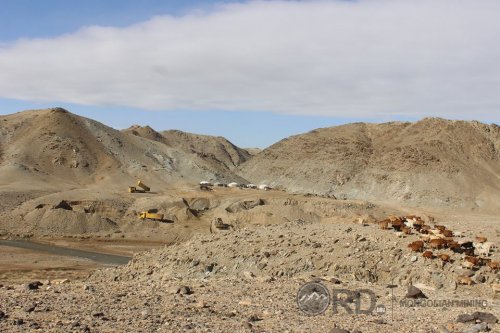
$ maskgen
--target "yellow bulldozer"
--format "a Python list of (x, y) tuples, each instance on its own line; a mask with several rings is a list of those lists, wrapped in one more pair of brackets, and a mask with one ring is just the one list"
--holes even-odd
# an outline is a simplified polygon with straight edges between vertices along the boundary
[(141, 180), (138, 180), (136, 186), (132, 186), (128, 188), (129, 193), (143, 193), (148, 192), (150, 191), (150, 187), (149, 187), (143, 183), (142, 182)]

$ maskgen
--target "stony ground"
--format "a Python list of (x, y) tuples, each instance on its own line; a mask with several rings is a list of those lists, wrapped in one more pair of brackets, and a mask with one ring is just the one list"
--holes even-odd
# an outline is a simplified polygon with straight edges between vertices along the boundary
[[(94, 283), (72, 283), (53, 286), (48, 289), (45, 285), (34, 291), (22, 290), (21, 286), (11, 290), (3, 287), (0, 298), (2, 309), (9, 317), (0, 320), (0, 331), (5, 332), (39, 331), (44, 332), (328, 332), (336, 327), (351, 331), (374, 332), (462, 332), (474, 323), (457, 323), (458, 315), (480, 311), (493, 313), (498, 317), (499, 301), (489, 300), (487, 308), (403, 308), (398, 303), (404, 296), (406, 289), (401, 287), (395, 289), (395, 302), (392, 308), (390, 290), (381, 286), (370, 286), (347, 282), (340, 285), (329, 282), (324, 282), (328, 288), (370, 288), (378, 296), (377, 303), (385, 305), (388, 312), (383, 315), (352, 315), (339, 308), (339, 313), (334, 314), (332, 305), (324, 315), (310, 317), (300, 312), (296, 302), (297, 291), (305, 279), (278, 278), (265, 281), (250, 279), (232, 279), (167, 281), (147, 283), (115, 282), (106, 284)], [(461, 296), (438, 292), (424, 291), (430, 299), (461, 299)], [(190, 294), (186, 294), (183, 286), (189, 286)], [(498, 333), (499, 325), (490, 325)]]
[[(398, 238), (392, 232), (379, 229), (373, 225), (365, 226), (353, 223), (324, 224), (297, 221), (280, 225), (242, 229), (233, 232), (196, 236), (188, 242), (139, 254), (126, 266), (97, 271), (85, 280), (58, 284), (45, 282), (35, 290), (29, 290), (28, 285), (12, 284), (0, 288), (0, 310), (5, 314), (0, 321), (1, 332), (240, 332), (334, 332), (335, 328), (356, 332), (473, 332), (474, 320), (462, 323), (458, 316), (479, 311), (500, 317), (500, 302), (489, 286), (498, 281), (498, 275), (482, 270), (472, 273), (486, 276), (486, 282), (470, 286), (457, 285), (454, 280), (462, 272), (457, 263), (443, 266), (434, 261), (417, 258), (404, 245), (417, 236)], [(296, 299), (300, 286), (313, 280), (321, 281), (333, 295), (334, 290), (343, 289), (351, 290), (370, 289), (376, 297), (376, 304), (385, 306), (386, 314), (349, 314), (342, 308), (335, 314), (332, 303), (324, 315), (308, 316), (300, 311)], [(432, 307), (404, 307), (399, 302), (405, 298), (409, 284), (417, 285), (431, 301), (478, 301), (475, 307), (444, 306)], [(500, 325), (489, 317), (484, 317), (492, 332), (500, 332)], [(369, 305), (366, 297), (361, 297), (361, 308), (366, 309)]]
[[(418, 238), (417, 234), (401, 237), (391, 230), (381, 230), (376, 224), (364, 225), (351, 222), (323, 223), (311, 223), (301, 220), (288, 223), (240, 229), (234, 232), (195, 236), (191, 240), (165, 248), (140, 253), (133, 258), (129, 265), (112, 272), (113, 279), (143, 282), (173, 278), (180, 279), (229, 278), (251, 274), (261, 278), (276, 277), (285, 277), (332, 276), (345, 281), (355, 281), (368, 283), (408, 285), (418, 283), (423, 284), (435, 289), (443, 289), (449, 291), (473, 292), (483, 295), (492, 295), (491, 285), (498, 282), (499, 274), (484, 266), (473, 271), (462, 268), (462, 256), (445, 249), (434, 252), (450, 254), (451, 262), (444, 264), (440, 259), (424, 259), (421, 253), (410, 252), (407, 245)], [(473, 288), (457, 285), (458, 277), (465, 274), (479, 281)], [(497, 261), (500, 253), (495, 252), (490, 257)]]

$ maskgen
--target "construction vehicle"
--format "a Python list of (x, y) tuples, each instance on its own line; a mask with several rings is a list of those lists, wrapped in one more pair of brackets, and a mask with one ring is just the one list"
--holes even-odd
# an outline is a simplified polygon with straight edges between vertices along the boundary
[(137, 186), (142, 188), (144, 191), (148, 192), (150, 191), (150, 187), (149, 187), (143, 183), (142, 184), (141, 180), (138, 180), (137, 182)]
[(213, 191), (213, 188), (210, 186), (202, 184), (200, 184), (200, 190), (205, 191)]
[(210, 191), (214, 190), (212, 188), (213, 184), (207, 181), (202, 181), (199, 183), (200, 189), (200, 190), (205, 191)]
[[(148, 192), (150, 191), (150, 187), (141, 182), (143, 181), (139, 180), (137, 182), (137, 187), (135, 186), (130, 186), (128, 189), (129, 193), (143, 193)], [(140, 187), (141, 189), (137, 188)]]
[(139, 219), (146, 220), (144, 219), (149, 219), (157, 221), (163, 221), (164, 219), (164, 215), (162, 214), (156, 213), (152, 213), (148, 211), (144, 211), (139, 213)]
[(215, 218), (212, 222), (210, 228), (210, 232), (213, 233), (228, 231), (229, 231), (235, 228), (230, 224), (227, 224), (223, 222), (222, 218)]

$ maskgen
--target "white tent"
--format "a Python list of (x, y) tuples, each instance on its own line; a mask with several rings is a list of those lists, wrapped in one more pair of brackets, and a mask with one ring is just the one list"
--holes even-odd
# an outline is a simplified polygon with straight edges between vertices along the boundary
[(239, 184), (235, 182), (232, 182), (230, 183), (226, 186), (234, 188), (232, 187), (238, 187), (239, 185)]
[(258, 189), (263, 190), (270, 190), (271, 188), (269, 185), (265, 184), (260, 184), (258, 187)]

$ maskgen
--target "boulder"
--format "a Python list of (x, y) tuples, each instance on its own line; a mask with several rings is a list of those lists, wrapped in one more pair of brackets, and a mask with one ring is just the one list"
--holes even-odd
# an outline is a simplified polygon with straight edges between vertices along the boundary
[(34, 281), (25, 285), (25, 289), (28, 290), (35, 290), (39, 289), (39, 287), (43, 285), (40, 281)]
[(487, 324), (485, 323), (479, 323), (481, 324), (476, 324), (465, 330), (464, 333), (474, 333), (485, 332), (489, 331), (489, 328)]
[(475, 312), (471, 315), (473, 316), (475, 320), (489, 324), (494, 324), (498, 322), (498, 320), (496, 316), (491, 313), (481, 312)]
[(427, 296), (418, 288), (412, 285), (408, 287), (407, 295), (406, 293), (405, 298), (418, 299), (427, 299)]

